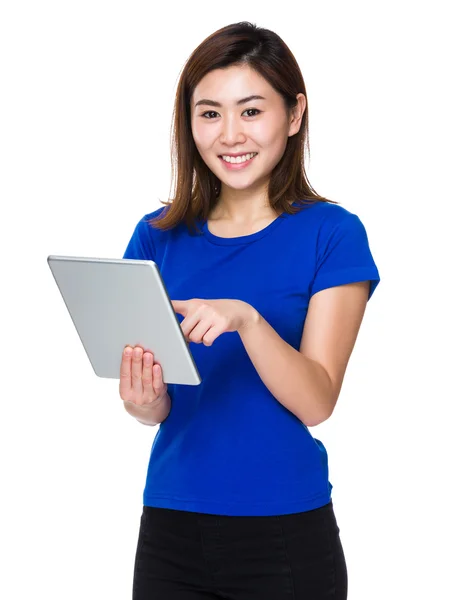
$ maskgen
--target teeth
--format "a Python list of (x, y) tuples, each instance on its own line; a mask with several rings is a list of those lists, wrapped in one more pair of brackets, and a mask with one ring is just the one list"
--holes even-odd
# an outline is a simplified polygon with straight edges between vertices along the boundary
[(221, 158), (227, 162), (234, 164), (235, 164), (247, 161), (245, 160), (251, 160), (249, 159), (253, 157), (258, 153), (254, 152), (256, 153), (251, 153), (237, 157), (230, 157), (224, 154)]

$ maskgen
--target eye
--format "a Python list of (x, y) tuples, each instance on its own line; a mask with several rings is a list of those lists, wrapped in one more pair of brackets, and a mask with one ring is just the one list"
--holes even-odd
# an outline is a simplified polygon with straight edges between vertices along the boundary
[[(212, 114), (219, 114), (215, 111), (210, 111), (212, 110), (202, 113), (200, 116), (205, 118), (209, 120), (213, 118), (215, 117), (208, 117), (205, 115)], [(247, 109), (243, 112), (247, 113), (245, 112), (255, 111), (255, 113), (259, 114), (263, 111), (258, 110), (260, 109), (251, 108), (249, 109)], [(256, 116), (254, 115), (247, 115), (250, 116)]]
[(211, 117), (207, 117), (205, 116), (212, 113), (214, 114), (218, 114), (214, 111), (206, 111), (206, 112), (201, 114), (200, 116), (205, 117), (203, 118), (211, 119)]
[[(257, 109), (251, 108), (252, 109), (248, 109), (243, 112), (255, 111), (257, 113), (255, 114), (260, 114), (261, 112), (261, 111)], [(255, 115), (250, 115), (253, 116)]]

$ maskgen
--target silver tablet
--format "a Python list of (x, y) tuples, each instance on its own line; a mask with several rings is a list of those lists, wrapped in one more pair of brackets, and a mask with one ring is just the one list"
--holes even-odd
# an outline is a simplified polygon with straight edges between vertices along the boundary
[(123, 349), (126, 345), (139, 346), (153, 353), (156, 361), (161, 364), (164, 383), (195, 385), (201, 384), (201, 378), (173, 307), (156, 263), (150, 260), (114, 259), (62, 256), (51, 255), (46, 259), (96, 375), (100, 377), (119, 379)]

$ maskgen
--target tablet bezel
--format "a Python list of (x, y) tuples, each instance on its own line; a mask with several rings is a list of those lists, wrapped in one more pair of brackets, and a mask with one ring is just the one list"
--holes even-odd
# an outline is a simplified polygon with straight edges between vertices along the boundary
[[(58, 255), (48, 255), (47, 261), (66, 307), (96, 375), (103, 378), (119, 379), (122, 354), (125, 345), (140, 345), (146, 350), (150, 350), (162, 367), (164, 383), (171, 384), (198, 385), (202, 380), (172, 304), (157, 264), (151, 260), (102, 258)], [(142, 296), (127, 291), (141, 287), (145, 289)], [(147, 322), (145, 313), (153, 306), (152, 319)], [(110, 325), (105, 318), (108, 314), (112, 320)], [(119, 321), (119, 329), (114, 325)], [(93, 304), (92, 310), (87, 309)]]

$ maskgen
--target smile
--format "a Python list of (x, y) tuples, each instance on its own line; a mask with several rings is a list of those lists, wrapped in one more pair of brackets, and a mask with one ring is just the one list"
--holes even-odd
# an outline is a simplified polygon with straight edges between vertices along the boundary
[(249, 165), (258, 153), (247, 154), (242, 156), (249, 156), (249, 158), (244, 160), (242, 157), (236, 157), (242, 159), (241, 162), (230, 162), (230, 158), (226, 160), (221, 156), (219, 157), (222, 163), (227, 169), (231, 170), (235, 170), (242, 169)]

